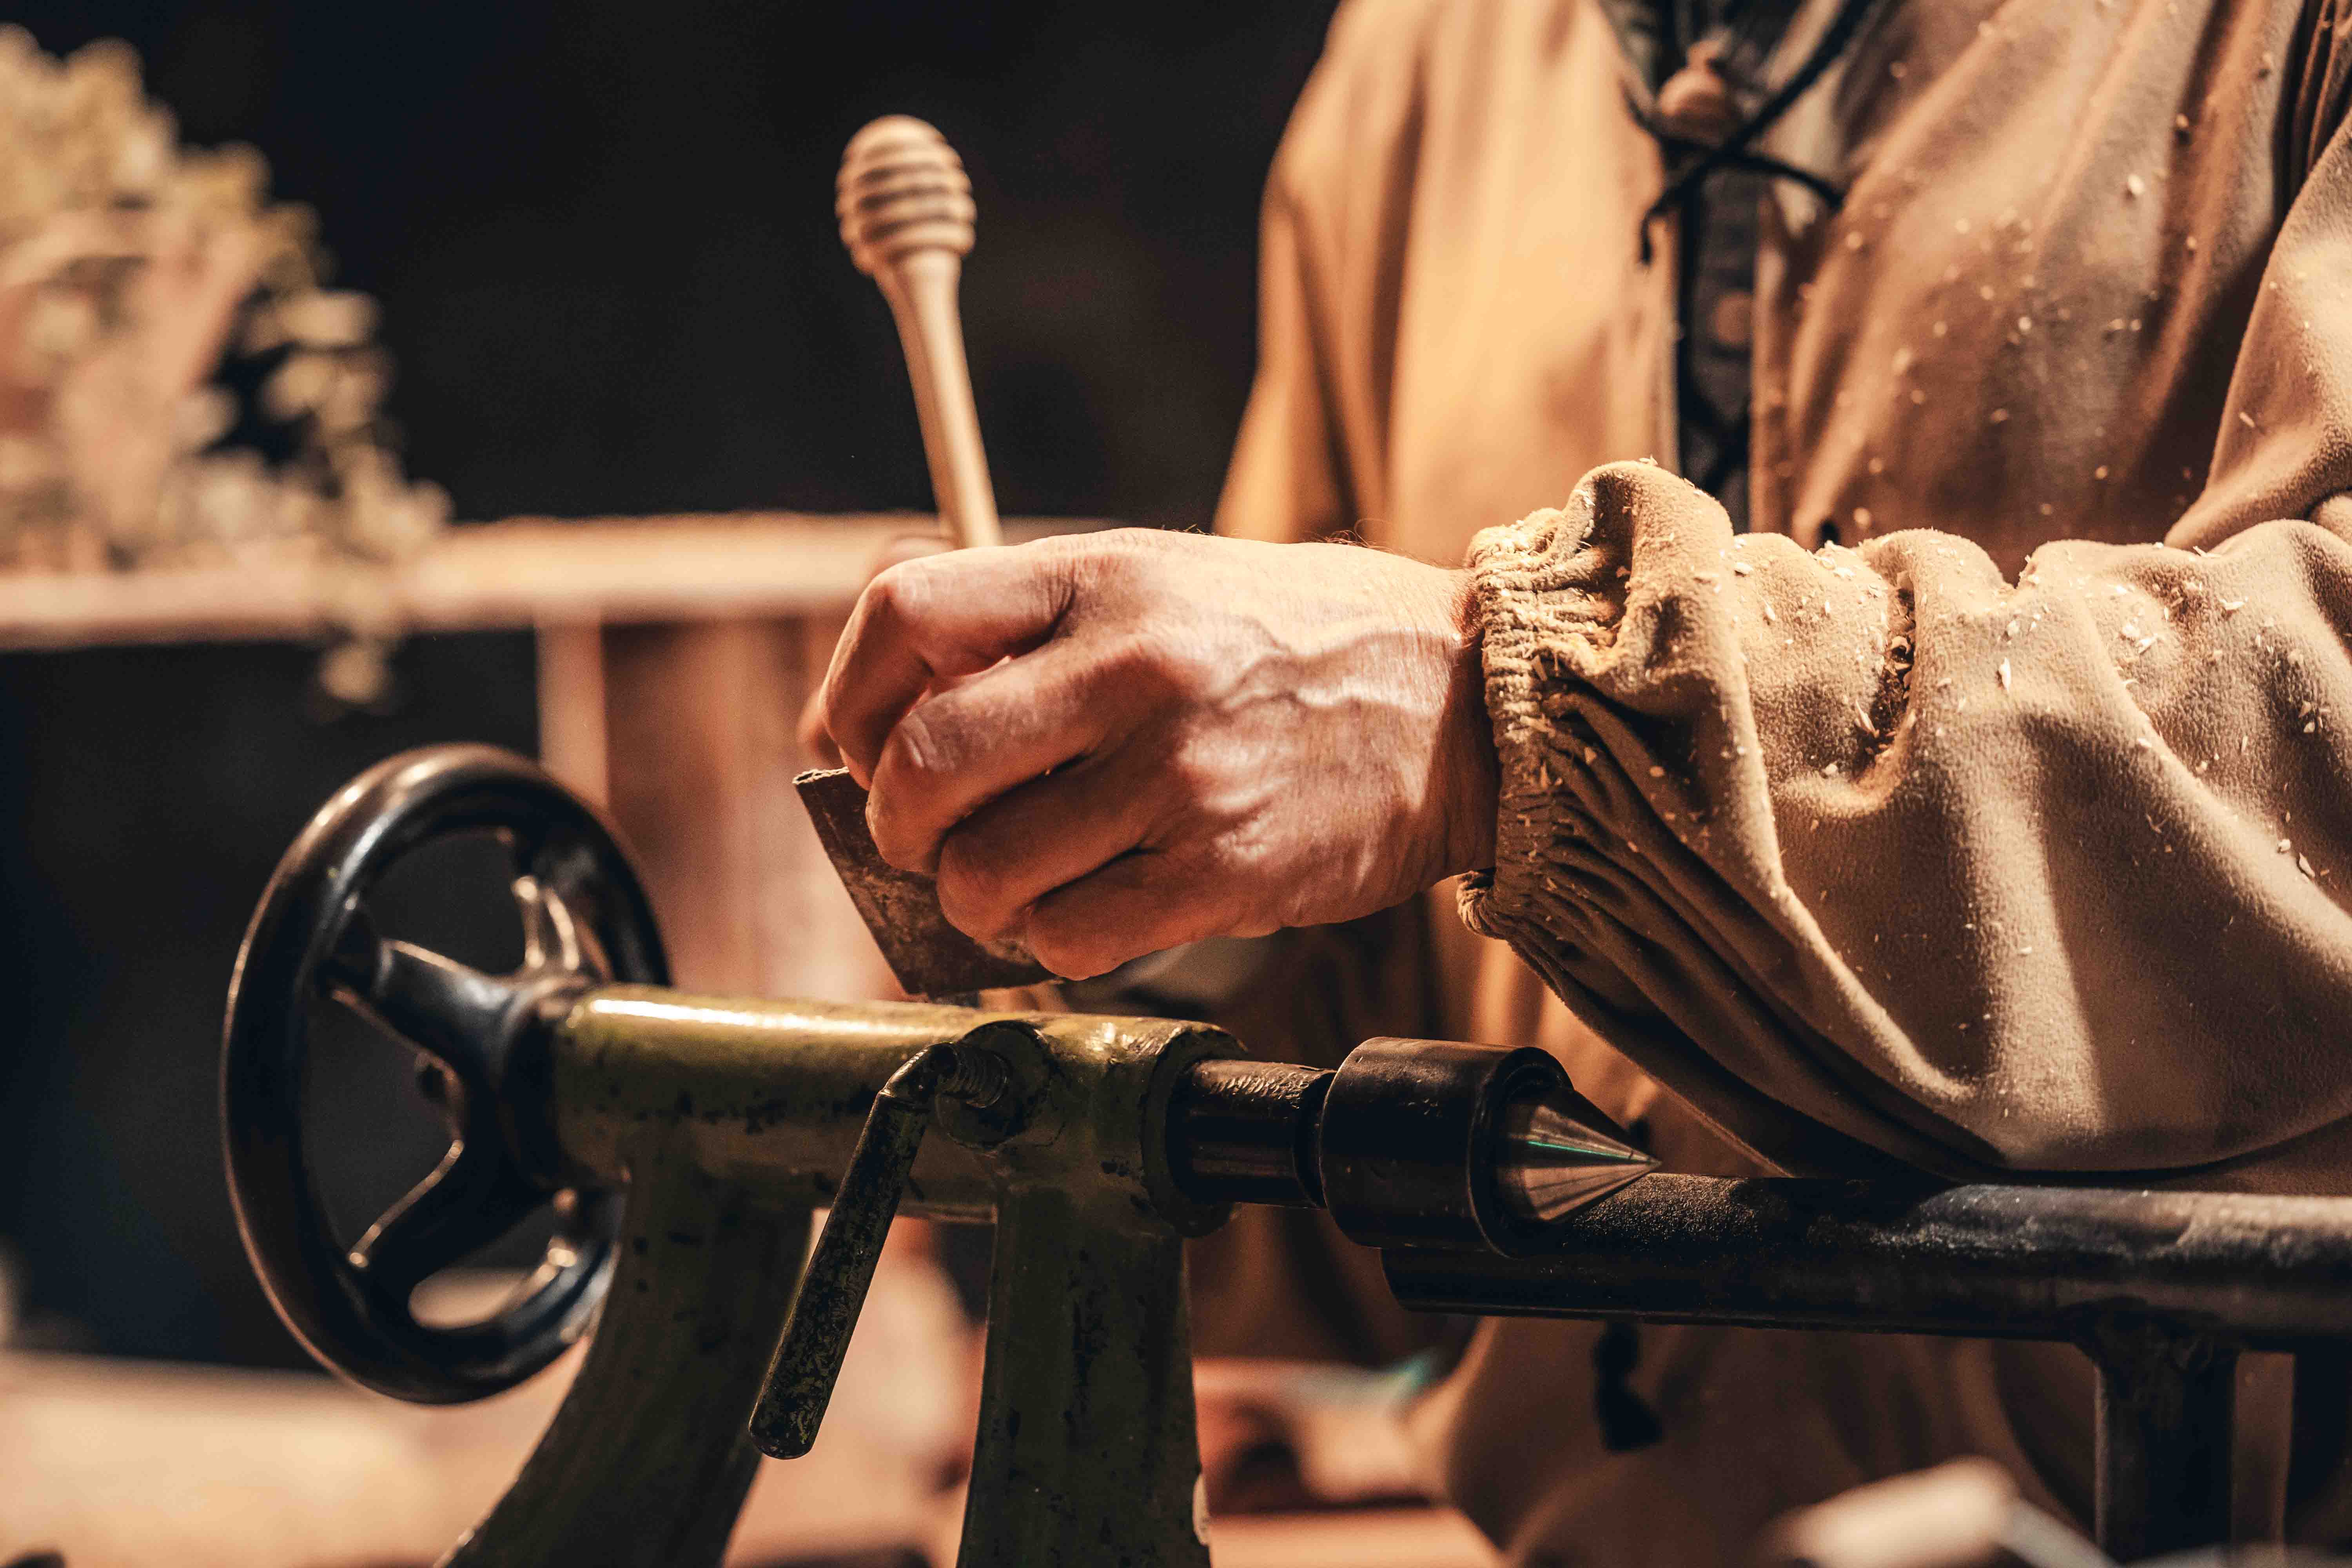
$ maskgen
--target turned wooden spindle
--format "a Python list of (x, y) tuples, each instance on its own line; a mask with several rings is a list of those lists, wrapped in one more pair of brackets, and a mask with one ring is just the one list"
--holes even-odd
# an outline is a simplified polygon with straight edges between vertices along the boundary
[(908, 363), (938, 509), (946, 531), (957, 547), (998, 544), (1001, 531), (976, 416), (957, 301), (961, 258), (973, 246), (975, 207), (961, 161), (933, 126), (908, 116), (888, 116), (869, 123), (850, 141), (837, 178), (837, 205), (843, 240), (857, 268), (876, 279), (893, 310)]

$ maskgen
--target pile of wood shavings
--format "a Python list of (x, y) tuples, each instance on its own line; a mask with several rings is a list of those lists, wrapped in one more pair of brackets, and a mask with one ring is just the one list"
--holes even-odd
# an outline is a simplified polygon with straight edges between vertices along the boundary
[[(170, 113), (144, 98), (136, 54), (119, 41), (94, 43), (61, 61), (43, 52), (22, 27), (0, 26), (0, 567), (38, 571), (187, 563), (295, 553), (356, 568), (404, 559), (446, 526), (448, 504), (439, 488), (404, 479), (379, 410), (389, 366), (372, 339), (376, 310), (365, 295), (325, 289), (309, 209), (268, 199), (266, 163), (249, 147), (182, 148)], [(241, 362), (259, 389), (241, 400), (217, 379), (226, 360)], [(370, 628), (362, 593), (354, 596), (353, 632), (373, 640), (390, 628)], [(278, 462), (236, 441), (267, 431)]]

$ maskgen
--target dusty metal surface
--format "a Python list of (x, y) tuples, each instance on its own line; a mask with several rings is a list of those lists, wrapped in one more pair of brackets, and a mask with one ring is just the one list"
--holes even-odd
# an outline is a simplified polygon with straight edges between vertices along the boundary
[[(772, 1203), (824, 1201), (871, 1218), (890, 1176), (904, 1169), (907, 1207), (950, 1216), (994, 1215), (996, 1252), (980, 1431), (960, 1561), (970, 1567), (1045, 1563), (1207, 1564), (1192, 1517), (1199, 1470), (1181, 1282), (1182, 1238), (1220, 1224), (1225, 1208), (1186, 1196), (1172, 1179), (1165, 1135), (1176, 1084), (1193, 1063), (1238, 1052), (1228, 1037), (1192, 1024), (1071, 1015), (994, 1016), (921, 1004), (865, 1005), (724, 1001), (645, 987), (607, 987), (584, 996), (554, 1032), (552, 1089), (565, 1152), (588, 1171), (619, 1170), (652, 1134), (677, 1158)], [(1004, 1070), (985, 1097), (940, 1100), (931, 1131), (908, 1160), (909, 1123), (896, 1116), (864, 1171), (851, 1172), (856, 1141), (888, 1080), (910, 1060), (940, 1045), (998, 1058)], [(844, 1234), (852, 1253), (871, 1240)]]
[(905, 1059), (925, 1046), (971, 1041), (1003, 1059), (1009, 1079), (1002, 1100), (984, 1109), (952, 1102), (940, 1108), (938, 1135), (925, 1139), (908, 1182), (907, 1210), (941, 1217), (986, 1218), (1003, 1182), (1019, 1173), (1099, 1186), (1136, 1210), (1190, 1235), (1221, 1222), (1223, 1207), (1190, 1199), (1172, 1182), (1164, 1144), (1167, 1102), (1184, 1065), (1240, 1050), (1230, 1037), (1206, 1026), (1168, 1020), (1084, 1015), (993, 1014), (928, 1004), (860, 1004), (709, 998), (656, 987), (608, 986), (584, 995), (558, 1027), (550, 1086), (565, 1154), (584, 1170), (610, 1181), (624, 1173), (633, 1131), (648, 1124), (677, 1124), (691, 1157), (708, 1172), (777, 1198), (830, 1204), (874, 1098)]
[(2352, 1199), (2061, 1187), (1921, 1185), (1653, 1175), (1555, 1226), (1541, 1251), (1527, 1256), (1391, 1249), (1382, 1255), (1391, 1287), (1410, 1308), (1465, 1312), (2047, 1340), (2076, 1343), (2099, 1368), (2095, 1533), (2109, 1554), (2125, 1561), (2224, 1541), (2230, 1526), (2233, 1371), (2242, 1349), (2293, 1350), (2320, 1340), (2352, 1337)]
[(1655, 1173), (1557, 1226), (1541, 1250), (1517, 1259), (1466, 1252), (1389, 1250), (1383, 1261), (1398, 1298), (1414, 1308), (1507, 1314), (1641, 1317), (1656, 1321), (2068, 1340), (2098, 1316), (2126, 1309), (2189, 1328), (2226, 1329), (2252, 1348), (2291, 1348), (2303, 1339), (2352, 1334), (2352, 1201), (2326, 1198), (1986, 1185), (1943, 1188), (1786, 1180), (1738, 1181)]
[(750, 1429), (754, 1445), (772, 1458), (789, 1459), (805, 1456), (815, 1440), (923, 1135), (931, 1123), (935, 1102), (943, 1095), (987, 1109), (1002, 1099), (1010, 1083), (1003, 1059), (981, 1047), (924, 1047), (898, 1068), (874, 1100), (815, 1247), (803, 1269), (782, 1334), (752, 1414)]
[(913, 996), (940, 997), (1036, 984), (1053, 976), (1018, 946), (992, 947), (977, 942), (951, 925), (941, 911), (933, 879), (888, 865), (876, 848), (866, 820), (866, 792), (845, 769), (803, 773), (794, 781), (821, 843), (901, 987)]
[(2078, 1340), (2097, 1368), (2095, 1453), (2095, 1533), (2100, 1546), (2117, 1562), (2135, 1562), (2177, 1548), (2223, 1542), (2231, 1528), (2235, 1378), (2240, 1349), (2228, 1336), (2184, 1331), (2156, 1320), (2126, 1312), (2100, 1317)]
[(764, 1205), (739, 1187), (712, 1181), (673, 1148), (657, 1128), (635, 1146), (633, 1164), (644, 1174), (628, 1192), (620, 1261), (587, 1355), (562, 1406), (515, 1481), (486, 1519), (444, 1559), (445, 1568), (510, 1568), (519, 1564), (593, 1563), (616, 1568), (717, 1568), (759, 1460), (746, 1426), (808, 1235), (807, 1209)]
[(1034, 1568), (1040, 1564), (1087, 1564), (1091, 1568), (1209, 1568), (1205, 1509), (1195, 1427), (1181, 1243), (1172, 1232), (1079, 1184), (1028, 1180), (1011, 1186), (998, 1212), (979, 1429), (957, 1568)]
[[(874, 1097), (904, 1060), (924, 1047), (953, 1043), (992, 1016), (929, 1004), (869, 1005), (708, 997), (662, 988), (612, 986), (588, 994), (560, 1026), (550, 1085), (559, 1136), (569, 1157), (606, 1182), (623, 1177), (633, 1136), (646, 1125), (676, 1125), (685, 1155), (711, 1174), (781, 1199), (818, 1206), (830, 1205)], [(985, 1218), (994, 1201), (994, 1180), (975, 1150), (951, 1138), (927, 1139), (908, 1179), (908, 1209), (941, 1217)], [(1034, 1094), (1042, 1066), (1018, 1064), (1023, 1094)]]

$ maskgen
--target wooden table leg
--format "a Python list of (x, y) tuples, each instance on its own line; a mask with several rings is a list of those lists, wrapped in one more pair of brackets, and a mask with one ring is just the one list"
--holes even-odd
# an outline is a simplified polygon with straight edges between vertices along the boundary
[(583, 797), (602, 805), (608, 800), (606, 701), (602, 626), (593, 621), (540, 625), (536, 639), (541, 763), (556, 777)]
[(663, 925), (678, 984), (688, 987), (781, 995), (851, 998), (892, 994), (883, 963), (832, 870), (790, 785), (793, 774), (813, 764), (794, 736), (797, 715), (827, 659), (839, 622), (829, 619), (749, 619), (541, 628), (542, 754), (551, 772), (608, 806), (637, 859)]

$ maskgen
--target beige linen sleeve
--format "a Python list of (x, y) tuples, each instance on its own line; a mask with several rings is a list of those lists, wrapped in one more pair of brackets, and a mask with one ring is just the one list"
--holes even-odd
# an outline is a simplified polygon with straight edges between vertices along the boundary
[(1268, 184), (1261, 215), (1258, 365), (1215, 518), (1216, 533), (1286, 543), (1306, 542), (1339, 533), (1358, 515), (1347, 458), (1319, 369), (1327, 330), (1311, 307), (1318, 287), (1309, 225), (1297, 194), (1298, 165), (1317, 138), (1315, 110), (1318, 79), (1295, 117)]
[(1293, 112), (1269, 176), (1261, 213), (1258, 364), (1214, 523), (1218, 534), (1289, 542), (1355, 532), (1385, 511), (1389, 410), (1382, 392), (1393, 383), (1402, 239), (1410, 221), (1412, 144), (1402, 133), (1419, 110), (1421, 39), (1437, 14), (1430, 0), (1350, 0), (1334, 17), (1326, 48)]
[(1481, 535), (1473, 552), (1491, 714), (1504, 775), (1496, 871), (1465, 886), (1462, 908), (1474, 929), (1506, 938), (1589, 1023), (1751, 1150), (1790, 1169), (1850, 1170), (1886, 1156), (1950, 1173), (2133, 1171), (2289, 1184), (2341, 1180), (2352, 1108), (2352, 160), (2338, 107), (2273, 249), (2235, 368), (2208, 489), (2159, 545), (2048, 544), (2012, 584), (1971, 543), (1927, 531), (1810, 554), (1781, 537), (1734, 536), (1714, 501), (1660, 469), (1634, 463), (1595, 470), (1567, 506)]
[(1625, 464), (1596, 471), (1570, 506), (1481, 536), (1474, 553), (1491, 712), (1504, 774), (1496, 872), (1465, 891), (1473, 927), (1507, 939), (1595, 1027), (1762, 1155), (1795, 1168), (1848, 1167), (1863, 1144), (1935, 1169), (2174, 1169), (2242, 1157), (2352, 1114), (2352, 1055), (2334, 1043), (2352, 1008), (2352, 546), (2309, 522), (2264, 523), (2212, 552), (2062, 542), (2042, 550), (2014, 586), (1973, 545), (1925, 531), (1811, 555), (1781, 537), (1734, 536), (1715, 502), (1661, 469)]

